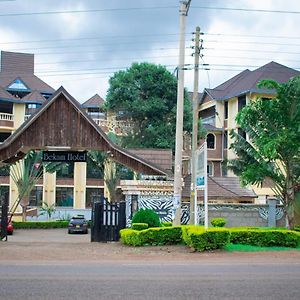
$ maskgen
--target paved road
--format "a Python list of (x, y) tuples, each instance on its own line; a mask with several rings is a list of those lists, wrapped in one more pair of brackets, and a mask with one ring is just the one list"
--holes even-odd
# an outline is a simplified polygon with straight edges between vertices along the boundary
[(261, 253), (229, 253), (218, 251), (207, 253), (190, 253), (185, 246), (146, 247), (136, 248), (127, 247), (118, 243), (90, 243), (87, 235), (67, 235), (65, 230), (20, 230), (6, 242), (0, 242), (0, 300), (21, 300), (92, 299), (181, 299), (273, 299), (300, 299), (300, 251), (296, 251)]
[(154, 262), (150, 263), (130, 262), (121, 264), (112, 262), (97, 264), (85, 263), (67, 264), (61, 263), (57, 264), (21, 265), (0, 265), (0, 299), (12, 300), (27, 299), (37, 300), (46, 299), (157, 299), (240, 299), (299, 299), (300, 291), (300, 266), (288, 264), (236, 264), (226, 263), (222, 264), (204, 263), (199, 264), (195, 262), (166, 264)]

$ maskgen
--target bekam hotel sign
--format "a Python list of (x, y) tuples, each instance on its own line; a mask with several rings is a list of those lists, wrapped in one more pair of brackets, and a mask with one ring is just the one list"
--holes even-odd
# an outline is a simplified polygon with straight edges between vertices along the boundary
[(43, 161), (46, 162), (86, 162), (87, 156), (87, 152), (85, 151), (80, 152), (72, 151), (43, 151)]

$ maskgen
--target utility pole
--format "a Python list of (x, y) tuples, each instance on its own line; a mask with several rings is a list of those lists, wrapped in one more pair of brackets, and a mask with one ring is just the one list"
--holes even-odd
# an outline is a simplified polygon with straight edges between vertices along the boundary
[(199, 45), (200, 39), (200, 27), (196, 27), (194, 53), (194, 79), (193, 102), (193, 122), (192, 139), (191, 172), (191, 185), (190, 208), (190, 224), (197, 224), (197, 200), (196, 177), (196, 151), (198, 147), (198, 96), (199, 74), (199, 65), (200, 49)]
[(186, 1), (181, 1), (180, 12), (180, 30), (179, 53), (178, 75), (177, 96), (177, 104), (176, 127), (176, 138), (175, 153), (174, 176), (174, 195), (173, 204), (175, 211), (174, 225), (180, 225), (181, 217), (181, 202), (182, 180), (182, 161), (183, 139), (183, 115), (184, 93), (184, 72), (185, 44), (185, 23), (191, 1), (191, 0)]

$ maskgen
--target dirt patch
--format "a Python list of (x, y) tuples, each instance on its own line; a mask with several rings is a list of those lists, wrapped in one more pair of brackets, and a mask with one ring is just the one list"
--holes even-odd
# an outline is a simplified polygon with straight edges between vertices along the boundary
[(300, 264), (300, 251), (256, 252), (247, 253), (241, 252), (234, 252), (216, 251), (197, 253), (191, 253), (189, 248), (183, 245), (167, 246), (129, 247), (118, 242), (104, 243), (90, 243), (90, 235), (68, 235), (66, 230), (56, 229), (51, 230), (19, 230), (5, 242), (0, 242), (0, 263), (4, 263), (9, 261), (17, 263), (26, 262), (30, 263), (37, 262), (45, 262), (58, 261), (68, 263), (79, 261), (106, 263), (104, 261), (128, 262), (132, 263), (141, 261), (144, 263), (158, 261), (161, 263), (183, 263), (187, 261), (193, 261), (196, 263), (228, 263), (232, 264), (239, 263), (284, 263), (291, 262)]

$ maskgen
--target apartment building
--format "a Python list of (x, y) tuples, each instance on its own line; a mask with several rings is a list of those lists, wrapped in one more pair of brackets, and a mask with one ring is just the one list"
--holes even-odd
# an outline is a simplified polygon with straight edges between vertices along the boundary
[[(300, 75), (299, 71), (290, 68), (273, 61), (255, 70), (251, 71), (247, 69), (236, 75), (213, 89), (205, 89), (200, 99), (199, 108), (199, 116), (202, 118), (202, 122), (207, 131), (206, 137), (208, 149), (208, 171), (210, 176), (215, 177), (235, 176), (230, 172), (227, 173), (224, 167), (224, 160), (236, 158), (234, 152), (229, 148), (232, 141), (229, 135), (230, 130), (234, 130), (247, 139), (246, 133), (242, 131), (236, 121), (236, 117), (239, 111), (248, 103), (260, 97), (271, 98), (275, 96), (274, 91), (258, 88), (257, 85), (262, 79), (273, 79), (280, 83), (286, 82), (292, 77)], [(266, 182), (262, 187), (252, 187), (258, 196), (258, 201), (264, 201), (267, 197), (273, 194), (270, 188), (270, 182)]]

